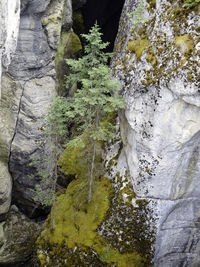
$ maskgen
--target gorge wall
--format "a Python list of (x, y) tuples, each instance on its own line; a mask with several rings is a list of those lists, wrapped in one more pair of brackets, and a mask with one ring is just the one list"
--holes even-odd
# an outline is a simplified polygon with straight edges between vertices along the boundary
[[(200, 231), (200, 188), (199, 184), (200, 168), (200, 149), (199, 145), (200, 129), (200, 71), (199, 6), (191, 9), (184, 8), (183, 1), (151, 0), (143, 0), (141, 23), (137, 23), (133, 13), (140, 1), (126, 0), (123, 8), (111, 66), (114, 75), (122, 84), (121, 92), (127, 103), (126, 111), (120, 114), (120, 124), (123, 147), (121, 151), (118, 142), (115, 147), (122, 152), (117, 158), (115, 154), (108, 155), (109, 160), (115, 155), (116, 163), (110, 174), (114, 177), (118, 171), (123, 175), (128, 172), (133, 186), (136, 200), (148, 200), (152, 215), (156, 221), (151, 220), (151, 227), (155, 229), (155, 247), (154, 266), (164, 267), (200, 266), (200, 245), (199, 241)], [(80, 44), (75, 36), (71, 34), (72, 18), (72, 4), (74, 9), (80, 8), (87, 2), (84, 1), (55, 0), (14, 0), (9, 0), (0, 3), (0, 74), (1, 86), (0, 121), (0, 213), (2, 220), (10, 209), (12, 191), (12, 200), (28, 217), (37, 217), (43, 212), (42, 207), (35, 202), (31, 190), (40, 179), (36, 175), (33, 181), (29, 176), (37, 171), (34, 166), (30, 167), (31, 157), (36, 156), (44, 157), (48, 150), (44, 134), (41, 130), (44, 124), (42, 119), (47, 113), (47, 108), (56, 94), (56, 71), (60, 57), (75, 51), (70, 47), (66, 52), (66, 45), (75, 42), (80, 50)], [(112, 8), (108, 0), (101, 6), (110, 6), (105, 12), (92, 6), (92, 0), (82, 9), (88, 27), (95, 19), (95, 13), (103, 25), (107, 25), (107, 41), (110, 36), (110, 23), (106, 19), (110, 12), (113, 16), (120, 13), (119, 9)], [(6, 242), (6, 232), (11, 226), (2, 222), (0, 226), (0, 263), (9, 262), (8, 248), (13, 249)], [(37, 231), (37, 226), (23, 221), (21, 215), (17, 217), (13, 215), (16, 208), (12, 207), (7, 219), (26, 225), (27, 237), (30, 224), (32, 233)], [(118, 6), (122, 7), (124, 1), (118, 1)], [(17, 260), (22, 260), (23, 250)], [(93, 17), (87, 16), (87, 12), (92, 12)], [(17, 257), (14, 253), (12, 257), (13, 262)], [(30, 249), (25, 258), (31, 253)]]
[(200, 189), (199, 185), (200, 163), (199, 139), (200, 135), (200, 83), (199, 76), (200, 70), (199, 61), (200, 49), (199, 28), (200, 24), (199, 15), (199, 6), (193, 9), (187, 9), (183, 7), (183, 1), (144, 1), (143, 11), (141, 15), (145, 21), (136, 25), (133, 11), (137, 5), (137, 1), (127, 0), (124, 6), (117, 39), (114, 59), (112, 65), (114, 74), (122, 83), (122, 92), (127, 102), (127, 108), (121, 116), (121, 131), (128, 168), (131, 176), (137, 198), (146, 198), (153, 204), (157, 219), (157, 230), (155, 246), (155, 266), (199, 266), (200, 262), (199, 250), (200, 246), (199, 239)]

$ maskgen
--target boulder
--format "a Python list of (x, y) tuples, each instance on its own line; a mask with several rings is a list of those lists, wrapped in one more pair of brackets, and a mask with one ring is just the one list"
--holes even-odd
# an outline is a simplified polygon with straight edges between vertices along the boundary
[(0, 223), (0, 266), (29, 266), (27, 261), (31, 260), (35, 241), (39, 233), (40, 227), (35, 223), (31, 221), (19, 212), (15, 211), (12, 209), (7, 215), (6, 221)]

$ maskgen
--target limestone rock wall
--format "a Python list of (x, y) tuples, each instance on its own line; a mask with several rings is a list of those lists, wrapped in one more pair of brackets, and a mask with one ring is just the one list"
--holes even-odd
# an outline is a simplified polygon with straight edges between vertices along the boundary
[[(4, 77), (1, 85), (2, 71), (6, 71), (11, 61), (12, 56), (15, 51), (17, 43), (18, 32), (19, 26), (20, 2), (19, 0), (14, 1), (10, 0), (11, 1), (1, 1), (0, 4), (0, 99), (0, 130), (0, 180), (0, 215), (5, 214), (8, 210), (10, 205), (11, 197), (12, 182), (10, 174), (8, 170), (8, 162), (10, 151), (10, 145), (13, 137), (16, 119), (14, 115), (16, 111), (15, 100), (14, 102), (16, 88), (12, 81), (9, 77)], [(1, 87), (5, 89), (1, 93)]]
[(157, 227), (154, 264), (159, 267), (200, 266), (199, 247), (200, 227), (199, 223), (200, 217), (200, 188), (199, 184), (200, 170), (200, 85), (199, 74), (200, 68), (199, 64), (200, 48), (199, 29), (200, 25), (199, 14), (200, 7), (189, 9), (183, 7), (183, 1), (168, 1), (164, 0), (148, 1), (143, 1), (144, 5), (138, 24), (134, 14), (138, 1), (126, 0), (121, 19), (118, 35), (115, 46), (115, 55), (112, 63), (113, 73), (122, 83), (122, 92), (127, 102), (127, 107), (124, 114), (121, 114), (121, 130), (128, 169), (131, 175), (135, 193), (138, 198), (144, 198), (150, 201), (154, 208)]
[(38, 181), (36, 176), (33, 181), (28, 177), (32, 174), (36, 174), (36, 168), (30, 167), (30, 157), (39, 155), (43, 157), (48, 153), (48, 147), (45, 143), (45, 138), (42, 128), (44, 124), (43, 119), (47, 113), (47, 108), (56, 94), (56, 78), (55, 65), (54, 61), (60, 39), (61, 29), (70, 30), (72, 23), (72, 6), (70, 0), (35, 0), (31, 1), (23, 0), (19, 1), (7, 0), (0, 3), (1, 20), (0, 35), (0, 66), (2, 66), (4, 71), (1, 84), (2, 90), (2, 97), (0, 105), (0, 126), (1, 130), (0, 137), (0, 179), (1, 183), (0, 192), (0, 214), (6, 213), (9, 209), (11, 197), (11, 189), (13, 192), (13, 200), (25, 213), (31, 217), (37, 216), (37, 206), (33, 199), (32, 189)]
[[(13, 193), (13, 199), (24, 212), (31, 217), (37, 216), (37, 211), (31, 190), (37, 182), (37, 177), (36, 168), (30, 167), (31, 157), (41, 156), (43, 159), (48, 152), (48, 144), (45, 143), (45, 136), (42, 130), (44, 123), (44, 119), (47, 113), (47, 108), (50, 104), (52, 100), (56, 95), (56, 76), (54, 59), (55, 57), (60, 38), (61, 28), (64, 23), (68, 30), (71, 26), (71, 14), (67, 19), (65, 10), (71, 11), (71, 2), (63, 0), (59, 1), (55, 0), (47, 0), (45, 1), (22, 1), (23, 7), (21, 14), (18, 43), (15, 55), (9, 68), (9, 72), (18, 82), (20, 89), (19, 107), (15, 133), (12, 144), (9, 165), (10, 171), (14, 180)], [(35, 180), (30, 179), (31, 174), (35, 175)], [(65, 22), (63, 19), (63, 13), (65, 16)], [(39, 169), (41, 166), (37, 166)]]
[(9, 0), (5, 1), (1, 1), (0, 6), (0, 79), (1, 81), (2, 68), (7, 69), (11, 61), (11, 57), (12, 55), (15, 51), (17, 43), (18, 33), (19, 28), (20, 4), (20, 0)]

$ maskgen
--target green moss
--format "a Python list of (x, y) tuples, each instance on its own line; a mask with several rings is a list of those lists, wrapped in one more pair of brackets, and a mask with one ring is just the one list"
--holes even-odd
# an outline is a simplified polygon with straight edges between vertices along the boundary
[(184, 0), (184, 6), (190, 8), (196, 7), (196, 6), (200, 4), (200, 0)]
[(55, 60), (56, 65), (58, 68), (58, 65), (62, 62), (64, 58), (64, 54), (65, 48), (70, 37), (71, 33), (69, 32), (63, 32), (61, 35), (59, 44), (58, 46), (56, 55)]
[(80, 40), (77, 35), (73, 32), (63, 32), (61, 35), (60, 41), (58, 46), (57, 53), (55, 59), (56, 66), (58, 66), (64, 59), (66, 54), (74, 54), (81, 50), (82, 48)]
[(156, 82), (156, 80), (155, 80), (151, 77), (150, 76), (146, 76), (146, 79), (142, 81), (142, 83), (144, 86), (148, 86)]
[(149, 44), (149, 41), (146, 39), (139, 39), (137, 40), (132, 40), (128, 42), (128, 48), (127, 46), (128, 51), (132, 51), (135, 52), (136, 55), (139, 60), (143, 52)]
[(146, 59), (146, 60), (154, 66), (158, 64), (158, 61), (153, 51), (151, 51), (147, 54)]
[(149, 8), (148, 8), (152, 13), (156, 7), (156, 0), (147, 0), (148, 4), (149, 4)]
[(103, 177), (95, 180), (93, 188), (93, 196), (91, 201), (88, 205), (88, 184), (85, 178), (78, 178), (70, 183), (65, 193), (59, 196), (56, 202), (55, 209), (55, 229), (51, 230), (51, 214), (50, 214), (41, 234), (37, 241), (38, 254), (38, 258), (42, 267), (47, 266), (88, 266), (91, 264), (95, 266), (110, 266), (114, 265), (124, 267), (138, 267), (151, 266), (152, 252), (153, 231), (149, 227), (151, 220), (151, 213), (147, 206), (149, 201), (143, 200), (136, 200), (136, 207), (131, 206), (132, 201), (135, 196), (128, 174), (123, 180), (118, 173), (113, 182)]
[(194, 46), (193, 42), (191, 38), (188, 34), (180, 36), (175, 36), (175, 44), (177, 47), (183, 54), (188, 53), (194, 50)]
[(72, 58), (76, 57), (78, 53), (82, 50), (82, 48), (80, 40), (77, 35), (73, 32), (62, 32), (61, 35), (59, 44), (57, 50), (56, 56), (55, 58), (56, 70), (58, 85), (58, 91), (62, 93), (64, 91), (65, 91), (64, 81), (64, 77), (69, 71), (69, 70), (65, 62), (65, 59), (68, 58)]
[(59, 197), (56, 203), (56, 212), (55, 210), (56, 225), (55, 229), (52, 233), (47, 231), (42, 237), (47, 240), (51, 245), (56, 244), (61, 244), (63, 241), (67, 246), (69, 248), (73, 248), (77, 245), (80, 247), (85, 246), (89, 247), (93, 245), (96, 235), (95, 231), (96, 229), (103, 219), (109, 207), (109, 193), (111, 189), (111, 185), (107, 179), (102, 178), (100, 182), (96, 182), (94, 186), (92, 201), (88, 205), (88, 187), (87, 183), (83, 180), (78, 180), (71, 182), (65, 194)]
[[(105, 219), (108, 214), (110, 204), (109, 199), (113, 194), (112, 185), (110, 181), (102, 177), (100, 181), (96, 181), (93, 190), (93, 197), (91, 203), (88, 205), (87, 198), (88, 186), (86, 180), (79, 179), (72, 182), (67, 189), (65, 194), (61, 196), (57, 199), (55, 213), (56, 223), (54, 232), (50, 228), (46, 228), (41, 234), (37, 241), (37, 246), (40, 250), (38, 252), (38, 257), (42, 266), (51, 266), (57, 264), (59, 267), (61, 263), (65, 263), (65, 266), (72, 266), (73, 263), (86, 265), (93, 264), (99, 266), (110, 266), (110, 264), (117, 264), (117, 266), (125, 267), (132, 266), (145, 266), (147, 260), (139, 255), (134, 249), (134, 248), (126, 253), (122, 253), (105, 238), (99, 235), (97, 230), (100, 225)], [(47, 254), (49, 259), (49, 263), (47, 262), (45, 254)], [(87, 255), (86, 259), (83, 255)]]
[[(87, 179), (88, 173), (88, 155), (91, 159), (91, 150), (89, 155), (88, 153), (88, 149), (90, 140), (86, 131), (85, 133), (73, 142), (70, 142), (64, 152), (61, 156), (58, 162), (58, 163), (66, 177), (71, 179), (72, 175), (75, 178), (83, 178)], [(97, 141), (96, 147), (95, 168), (96, 166), (95, 177), (97, 178), (101, 176), (104, 171), (102, 160), (101, 155), (102, 157), (102, 144), (98, 142)], [(78, 146), (77, 142), (79, 142)]]
[(187, 80), (191, 82), (192, 80), (193, 82), (193, 78), (194, 78), (191, 71), (189, 71), (187, 75)]
[[(153, 253), (151, 245), (154, 237), (154, 231), (149, 228), (152, 218), (150, 209), (148, 207), (148, 201), (144, 200), (145, 201), (137, 201), (137, 206), (135, 207), (131, 204), (132, 200), (135, 196), (132, 186), (129, 182), (128, 175), (125, 181), (118, 173), (117, 178), (117, 182), (115, 178), (114, 191), (111, 200), (111, 206), (107, 214), (107, 217), (99, 228), (102, 236), (112, 247), (120, 251), (122, 255), (132, 255), (130, 254), (140, 255), (140, 259), (134, 264), (130, 266), (132, 266), (151, 266), (152, 253)], [(129, 195), (124, 198), (124, 194)]]
[(82, 14), (80, 11), (77, 11), (73, 12), (73, 29), (75, 33), (79, 35), (83, 33), (84, 31), (84, 22)]

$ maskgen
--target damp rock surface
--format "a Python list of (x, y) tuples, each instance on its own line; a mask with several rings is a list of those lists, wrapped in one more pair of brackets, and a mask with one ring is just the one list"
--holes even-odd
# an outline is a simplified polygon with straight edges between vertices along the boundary
[(12, 208), (7, 215), (5, 221), (0, 223), (0, 266), (28, 266), (26, 262), (31, 259), (35, 244), (35, 241), (39, 233), (39, 229), (40, 229), (39, 225), (31, 221), (16, 209)]

